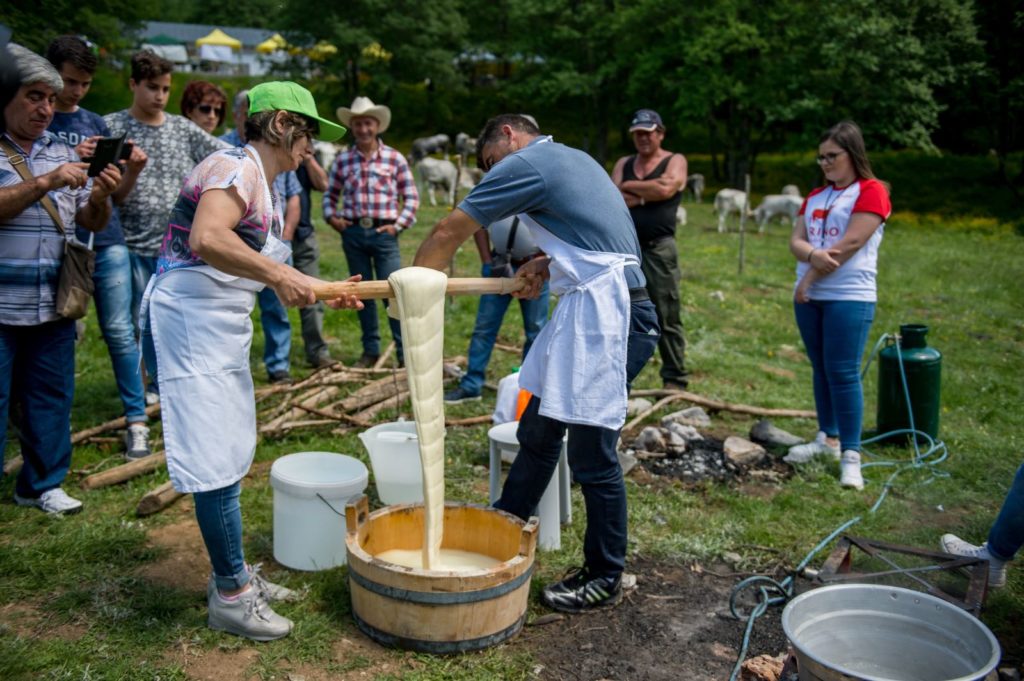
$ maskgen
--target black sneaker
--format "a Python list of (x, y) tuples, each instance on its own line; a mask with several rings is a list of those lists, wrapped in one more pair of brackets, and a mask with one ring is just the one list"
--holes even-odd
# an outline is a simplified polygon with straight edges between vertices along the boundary
[(542, 595), (542, 602), (552, 609), (569, 613), (578, 613), (612, 606), (620, 602), (622, 597), (621, 578), (610, 579), (590, 576), (585, 568), (575, 568), (561, 581), (544, 588)]
[(267, 373), (270, 384), (291, 384), (293, 380), (290, 374), (287, 370), (280, 370)]
[(460, 404), (464, 402), (481, 400), (481, 394), (472, 394), (460, 386), (444, 394), (444, 403), (451, 405)]

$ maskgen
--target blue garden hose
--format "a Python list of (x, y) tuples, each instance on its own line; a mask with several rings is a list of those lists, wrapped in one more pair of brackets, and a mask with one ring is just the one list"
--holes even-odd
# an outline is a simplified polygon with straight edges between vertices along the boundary
[[(746, 657), (754, 622), (772, 606), (783, 604), (793, 597), (795, 576), (802, 572), (811, 559), (847, 529), (861, 521), (862, 516), (857, 516), (838, 527), (816, 545), (787, 577), (779, 582), (765, 575), (755, 575), (742, 580), (733, 587), (729, 601), (730, 613), (741, 621), (746, 620), (746, 625), (738, 658), (729, 680), (737, 680)], [(949, 474), (935, 468), (948, 458), (948, 450), (944, 442), (935, 440), (929, 435), (915, 428), (914, 419), (907, 380), (900, 350), (900, 337), (895, 334), (882, 334), (869, 356), (861, 375), (862, 381), (875, 356), (886, 342), (891, 341), (897, 345), (897, 359), (911, 427), (880, 434), (866, 440), (862, 444), (868, 444), (899, 435), (909, 435), (914, 447), (914, 454), (910, 462), (889, 460), (881, 460), (863, 464), (863, 467), (896, 467), (895, 471), (883, 483), (882, 492), (867, 513), (874, 513), (886, 497), (896, 478), (905, 471), (924, 468), (929, 470), (930, 476), (922, 484), (929, 484), (938, 478), (949, 478)], [(737, 600), (742, 592), (755, 588), (759, 601), (746, 616), (739, 611)], [(918, 436), (927, 442), (927, 447), (923, 453), (918, 442)]]

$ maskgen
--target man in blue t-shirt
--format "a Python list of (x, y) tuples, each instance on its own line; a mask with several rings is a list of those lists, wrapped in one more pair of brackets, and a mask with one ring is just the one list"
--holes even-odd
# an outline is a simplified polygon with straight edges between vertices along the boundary
[[(144, 150), (133, 146), (120, 186), (112, 195), (114, 206), (107, 227), (94, 235), (80, 226), (76, 226), (76, 236), (79, 241), (92, 245), (96, 252), (96, 265), (94, 275), (96, 309), (101, 330), (107, 344), (128, 426), (125, 436), (128, 460), (150, 456), (146, 409), (138, 348), (132, 320), (131, 293), (131, 270), (128, 252), (116, 207), (131, 190), (147, 161)], [(100, 115), (80, 107), (79, 103), (89, 91), (97, 64), (97, 57), (83, 40), (74, 36), (61, 36), (50, 42), (46, 56), (63, 78), (64, 88), (56, 97), (54, 118), (48, 130), (74, 148), (79, 158), (92, 157), (98, 139), (110, 136), (110, 131)]]
[(584, 152), (556, 143), (522, 115), (506, 114), (490, 119), (477, 139), (477, 159), (486, 176), (450, 215), (439, 222), (418, 250), (413, 264), (444, 270), (458, 246), (482, 227), (523, 212), (537, 224), (530, 232), (545, 256), (525, 262), (515, 274), (524, 286), (515, 297), (536, 298), (545, 279), (559, 300), (550, 320), (537, 337), (520, 371), (520, 387), (533, 394), (516, 430), (520, 448), (496, 507), (525, 519), (534, 513), (560, 458), (563, 438), (568, 429), (567, 455), (574, 480), (581, 485), (587, 512), (583, 567), (543, 590), (543, 601), (553, 609), (577, 613), (620, 602), (627, 541), (626, 493), (616, 448), (625, 417), (628, 386), (653, 353), (659, 336), (656, 312), (647, 295), (635, 230), (624, 200), (604, 169)]

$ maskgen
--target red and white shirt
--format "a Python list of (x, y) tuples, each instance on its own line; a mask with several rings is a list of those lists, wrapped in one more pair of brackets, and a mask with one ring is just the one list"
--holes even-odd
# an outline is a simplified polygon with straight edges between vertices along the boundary
[[(415, 214), (419, 204), (419, 196), (412, 173), (404, 156), (396, 150), (380, 143), (377, 151), (368, 157), (363, 155), (354, 145), (350, 150), (339, 153), (330, 169), (328, 189), (323, 196), (323, 210), (325, 220), (337, 216), (350, 220), (367, 217), (393, 221), (401, 231), (415, 224)], [(399, 210), (399, 198), (403, 204)]]
[[(885, 186), (876, 179), (861, 179), (842, 189), (831, 184), (813, 190), (804, 201), (799, 214), (803, 216), (809, 243), (816, 249), (830, 249), (845, 236), (852, 215), (861, 211), (880, 215), (883, 222), (862, 247), (835, 271), (819, 279), (810, 287), (809, 296), (812, 300), (876, 302), (877, 296), (876, 280), (878, 251), (882, 240), (885, 223), (891, 213), (891, 202)], [(797, 262), (796, 279), (798, 283), (810, 267), (807, 262)]]

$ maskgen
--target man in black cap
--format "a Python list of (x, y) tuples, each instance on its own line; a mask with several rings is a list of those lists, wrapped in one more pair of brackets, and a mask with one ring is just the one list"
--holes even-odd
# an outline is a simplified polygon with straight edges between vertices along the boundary
[(675, 238), (676, 214), (687, 179), (687, 163), (684, 156), (662, 149), (665, 128), (659, 113), (650, 109), (641, 109), (634, 114), (629, 130), (637, 150), (637, 155), (620, 158), (613, 169), (612, 180), (619, 189), (631, 213), (642, 252), (642, 266), (648, 293), (655, 306), (662, 334), (658, 344), (662, 363), (660, 374), (666, 389), (681, 390), (687, 388), (688, 376), (684, 363), (685, 339), (680, 313), (680, 272)]

